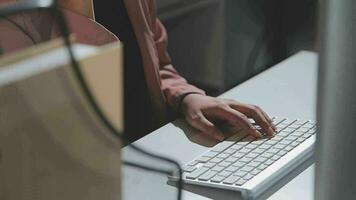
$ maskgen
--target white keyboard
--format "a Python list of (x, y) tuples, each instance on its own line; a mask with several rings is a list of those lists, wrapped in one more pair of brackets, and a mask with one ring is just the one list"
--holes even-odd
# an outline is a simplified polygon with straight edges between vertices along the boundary
[(290, 120), (286, 118), (272, 118), (277, 129), (276, 135), (272, 138), (267, 138), (257, 139), (249, 135), (237, 134), (228, 140), (220, 143), (207, 152), (183, 167), (184, 172), (183, 179), (187, 182), (195, 184), (210, 186), (218, 185), (235, 186), (240, 187), (283, 157), (288, 156), (289, 151), (290, 152), (316, 133), (316, 122), (299, 120)]

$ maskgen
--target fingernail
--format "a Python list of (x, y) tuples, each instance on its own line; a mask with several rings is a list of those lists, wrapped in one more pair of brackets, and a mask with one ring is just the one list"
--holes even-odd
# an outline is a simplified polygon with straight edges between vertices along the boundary
[(272, 128), (269, 128), (268, 132), (269, 130), (269, 135), (272, 136), (276, 133), (275, 132)]
[(225, 139), (223, 135), (217, 135), (217, 139), (220, 141), (223, 141)]
[(262, 138), (261, 132), (260, 134), (258, 131), (255, 131), (253, 135), (256, 135), (257, 138)]

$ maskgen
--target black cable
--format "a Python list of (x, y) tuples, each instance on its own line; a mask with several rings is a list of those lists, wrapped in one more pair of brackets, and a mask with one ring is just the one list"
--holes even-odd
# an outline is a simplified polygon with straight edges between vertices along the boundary
[[(65, 44), (67, 48), (68, 52), (74, 72), (77, 76), (79, 82), (89, 102), (99, 118), (102, 122), (110, 131), (113, 136), (117, 138), (125, 144), (128, 144), (129, 147), (138, 152), (147, 156), (170, 163), (176, 166), (179, 174), (177, 199), (180, 200), (182, 196), (182, 189), (183, 185), (182, 174), (182, 170), (178, 162), (174, 160), (158, 155), (156, 155), (135, 145), (129, 143), (126, 138), (121, 135), (112, 125), (105, 116), (100, 108), (97, 104), (95, 99), (86, 83), (81, 70), (79, 64), (75, 58), (71, 47), (71, 43), (69, 38), (70, 34), (67, 26), (62, 12), (57, 5), (57, 1), (55, 0), (44, 9), (50, 9), (57, 17), (57, 21), (61, 34), (64, 39)], [(21, 11), (23, 12), (27, 12), (36, 9), (31, 3), (33, 2), (27, 2), (24, 9), (21, 10), (21, 6), (15, 5), (15, 8), (13, 12), (11, 11), (2, 9), (2, 11), (7, 11), (2, 15), (0, 11), (0, 16), (3, 16), (16, 13)], [(169, 171), (161, 170), (161, 169), (144, 166), (130, 162), (123, 161), (130, 166), (168, 175), (173, 174)], [(25, 33), (23, 34), (29, 35), (21, 26), (20, 30)]]
[(23, 32), (36, 46), (37, 43), (33, 37), (20, 25), (11, 19), (5, 16), (1, 16), (0, 14), (0, 18), (2, 18), (12, 24)]
[(139, 164), (128, 161), (123, 161), (123, 163), (124, 165), (136, 168), (142, 169), (148, 171), (154, 172), (162, 174), (170, 175), (171, 173), (171, 171), (167, 170), (163, 170), (158, 168), (150, 167), (149, 167)]
[(176, 166), (178, 170), (178, 174), (179, 178), (178, 183), (178, 192), (177, 199), (180, 200), (182, 196), (182, 189), (183, 185), (182, 174), (183, 173), (182, 169), (177, 161), (158, 155), (152, 153), (146, 150), (144, 150), (137, 146), (129, 143), (116, 129), (108, 120), (98, 105), (87, 84), (83, 76), (80, 68), (78, 63), (75, 58), (71, 47), (71, 43), (69, 37), (69, 31), (66, 25), (64, 16), (60, 9), (56, 6), (54, 10), (58, 18), (58, 24), (66, 46), (71, 60), (73, 69), (75, 74), (76, 74), (80, 84), (92, 107), (98, 116), (105, 126), (109, 129), (111, 134), (121, 140), (124, 144), (128, 144), (129, 147), (138, 152), (147, 156), (170, 163)]

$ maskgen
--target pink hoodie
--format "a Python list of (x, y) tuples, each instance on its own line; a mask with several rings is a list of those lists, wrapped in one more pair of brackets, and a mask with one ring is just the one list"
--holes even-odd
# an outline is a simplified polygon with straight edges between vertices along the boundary
[[(161, 22), (156, 18), (156, 6), (154, 0), (124, 0), (140, 49), (143, 58), (144, 70), (150, 95), (155, 108), (162, 122), (166, 122), (170, 119), (167, 118), (169, 110), (178, 111), (181, 98), (184, 94), (193, 92), (196, 93), (205, 94), (203, 91), (187, 83), (187, 81), (178, 74), (171, 64), (171, 60), (167, 51), (167, 34), (165, 29)], [(95, 45), (102, 45), (118, 40), (115, 36), (105, 28), (86, 17), (66, 10), (65, 12), (71, 31), (75, 33), (79, 42)], [(23, 29), (30, 33), (35, 41), (39, 42), (53, 38), (58, 37), (59, 35), (51, 18), (48, 14), (35, 12), (30, 14), (14, 16), (11, 19), (21, 25)], [(32, 45), (30, 38), (22, 33), (12, 24), (5, 20), (0, 20), (0, 44), (4, 52), (9, 52)], [(3, 41), (1, 38), (10, 38)]]

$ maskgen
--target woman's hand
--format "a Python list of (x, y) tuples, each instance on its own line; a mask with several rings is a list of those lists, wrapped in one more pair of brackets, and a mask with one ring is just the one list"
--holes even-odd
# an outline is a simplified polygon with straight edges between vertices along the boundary
[(231, 100), (222, 99), (196, 94), (190, 94), (182, 100), (181, 108), (186, 120), (190, 125), (209, 136), (221, 141), (224, 140), (224, 134), (214, 125), (213, 121), (225, 121), (233, 128), (243, 129), (253, 136), (259, 138), (261, 137), (261, 133), (257, 131), (248, 118), (252, 118), (261, 128), (263, 133), (270, 137), (274, 135), (275, 131), (275, 127), (272, 122), (271, 118), (260, 108), (254, 105), (245, 104)]

